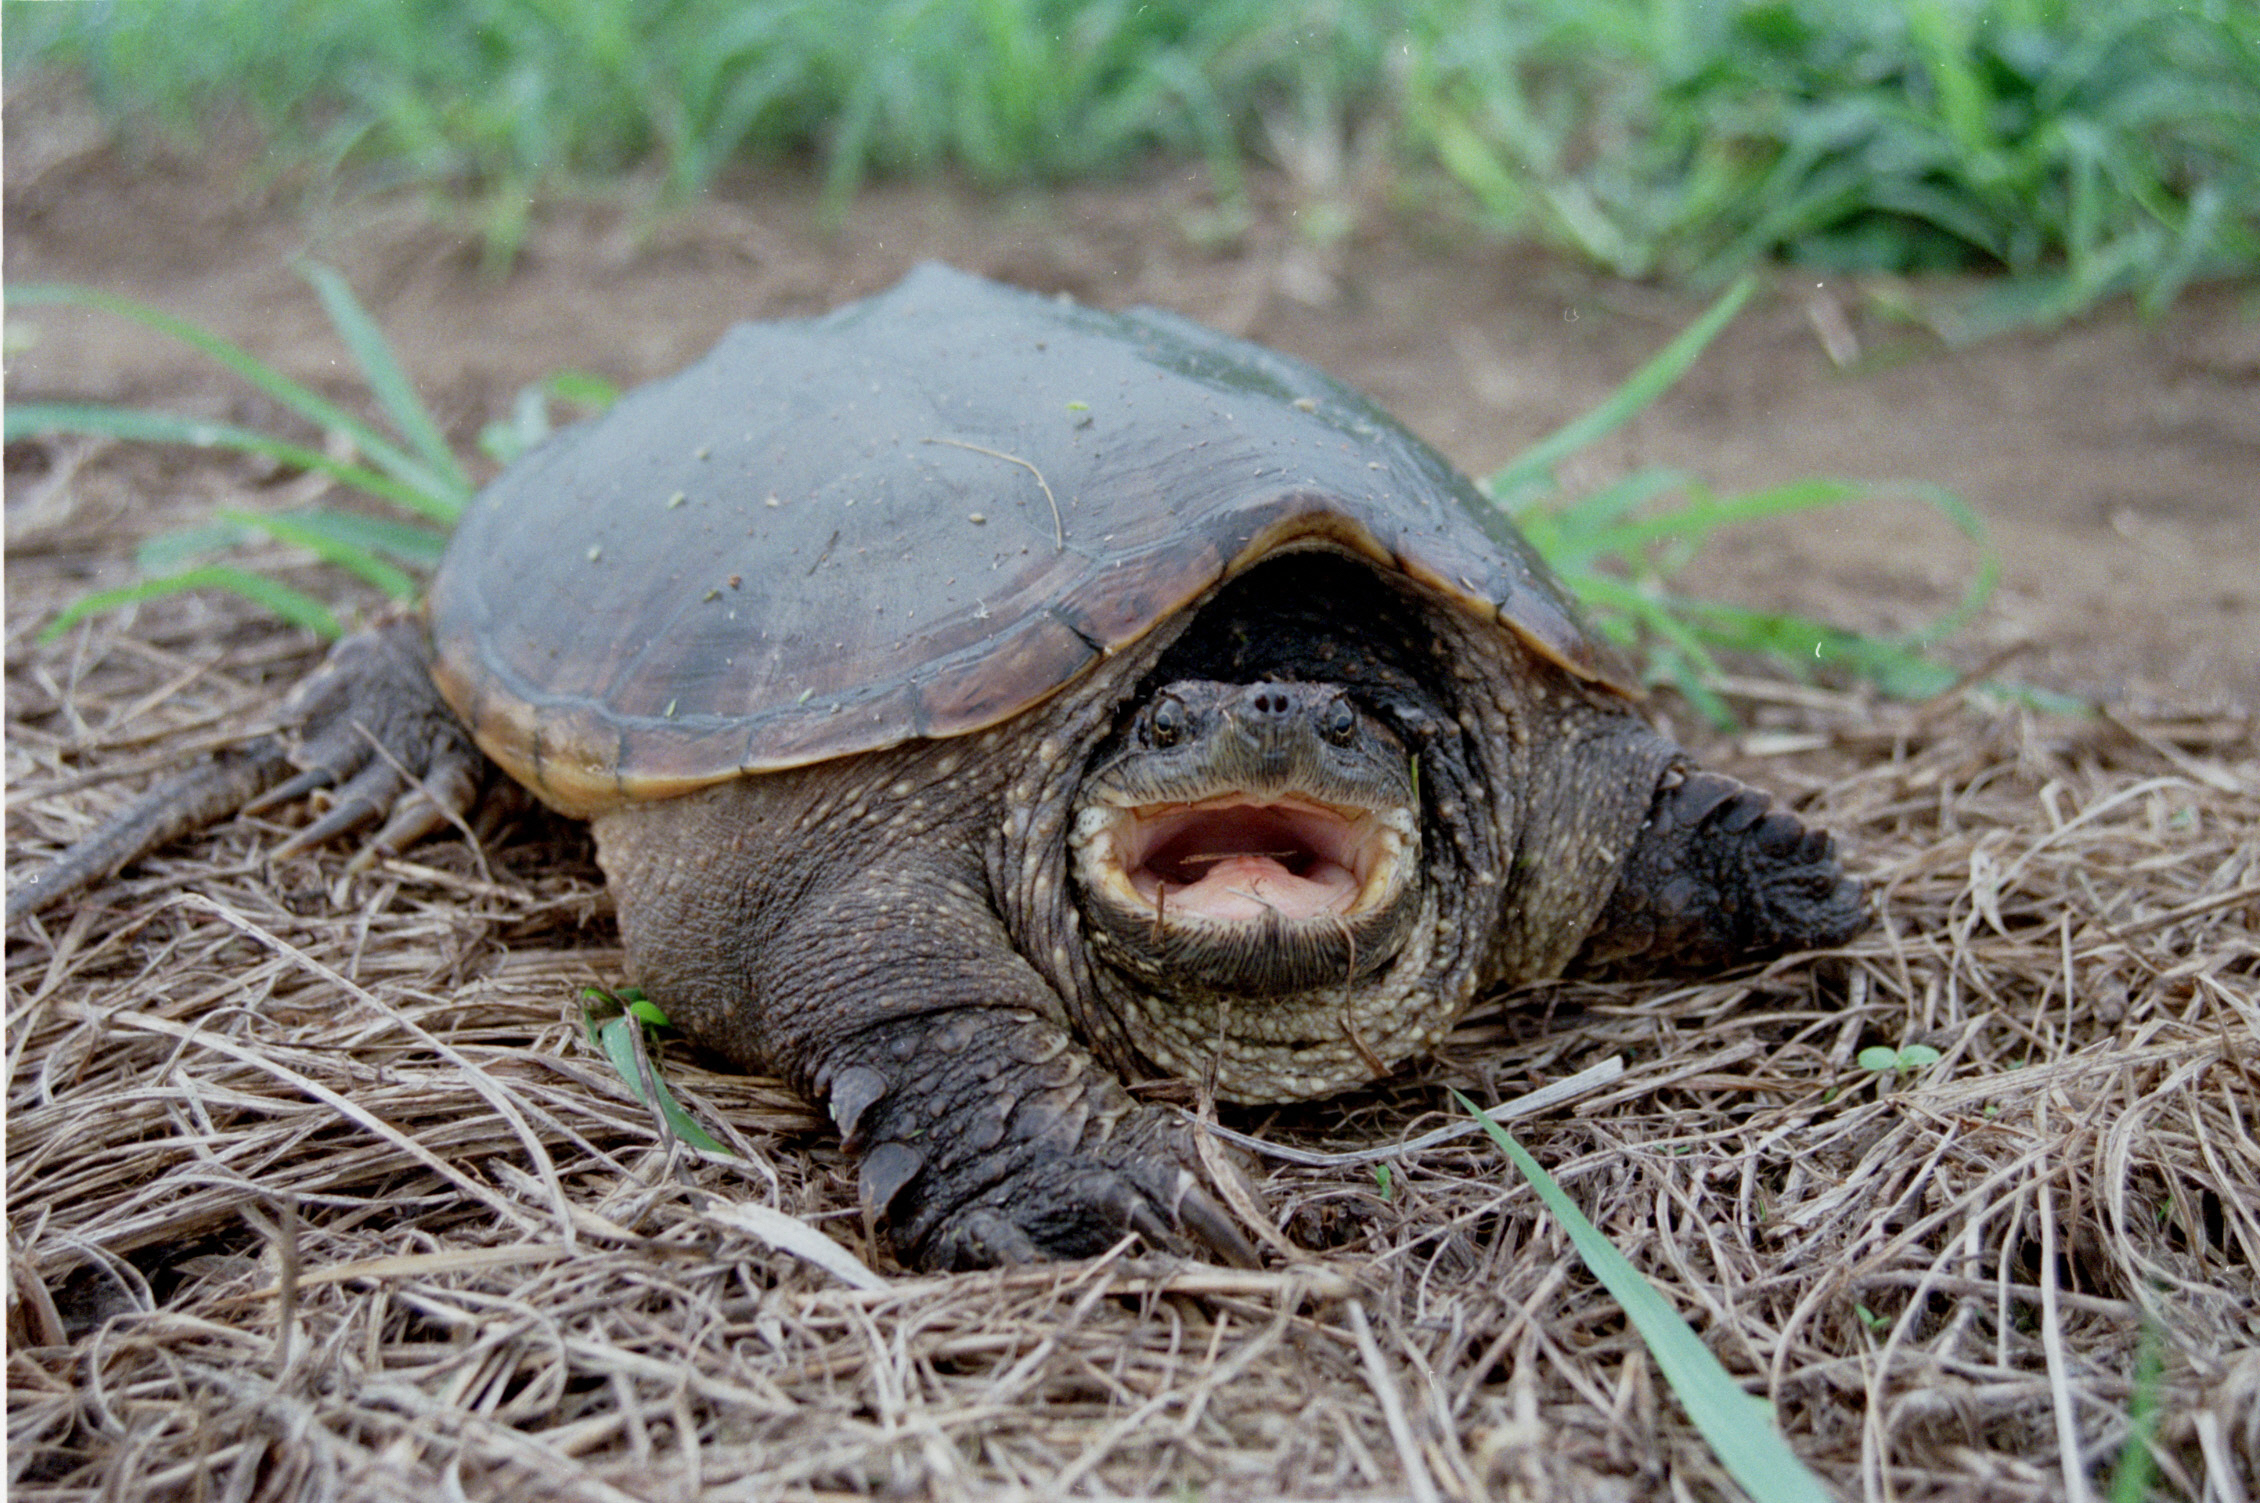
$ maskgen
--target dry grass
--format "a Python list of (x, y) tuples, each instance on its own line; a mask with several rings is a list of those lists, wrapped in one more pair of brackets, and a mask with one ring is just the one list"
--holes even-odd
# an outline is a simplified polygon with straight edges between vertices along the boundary
[[(743, 1154), (730, 1164), (671, 1150), (578, 1033), (580, 987), (622, 979), (595, 874), (570, 832), (531, 817), (348, 880), (336, 854), (264, 873), (255, 856), (273, 829), (236, 827), (160, 858), (8, 939), (9, 1491), (11, 1498), (724, 1498), (1096, 1496), (1518, 1498), (1711, 1497), (1731, 1492), (1557, 1227), (1479, 1138), (1426, 1149), (1390, 1169), (1265, 1166), (1264, 1193), (1301, 1260), (1257, 1275), (1138, 1258), (853, 1289), (746, 1232), (732, 1205), (761, 1205), (814, 1224), (872, 1263), (847, 1164), (817, 1119), (775, 1085), (666, 1061), (681, 1096)], [(1597, 1098), (1517, 1126), (1519, 1136), (1777, 1414), (1797, 1449), (1847, 1497), (2058, 1499), (2107, 1485), (2126, 1439), (2145, 1322), (2159, 1333), (2158, 1496), (2246, 1503), (2260, 1495), (2260, 752), (2250, 720), (2223, 716), (2064, 723), (1946, 704), (1919, 711), (1752, 686), (1768, 727), (1729, 753), (1736, 768), (1804, 798), (1873, 876), (1884, 923), (1841, 958), (1675, 989), (1557, 986), (1471, 1018), (1444, 1061), (1377, 1093), (1237, 1124), (1310, 1147), (1373, 1146), (1439, 1125), (1453, 1085), (1493, 1100), (1620, 1053), (1631, 1068)], [(67, 545), (12, 539), (8, 701), (11, 866), (18, 870), (122, 802), (139, 773), (262, 713), (304, 655), (233, 608), (175, 601), (47, 648), (26, 627), (75, 584)], [(1859, 1048), (1921, 1040), (1944, 1059), (1903, 1081), (1859, 1069)]]

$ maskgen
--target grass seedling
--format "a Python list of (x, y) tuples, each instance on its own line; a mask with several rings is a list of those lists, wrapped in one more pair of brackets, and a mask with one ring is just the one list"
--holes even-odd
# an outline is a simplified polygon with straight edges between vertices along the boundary
[(1832, 1495), (1794, 1453), (1775, 1426), (1770, 1408), (1744, 1391), (1667, 1301), (1579, 1210), (1574, 1202), (1502, 1126), (1481, 1112), (1466, 1096), (1454, 1093), (1461, 1106), (1477, 1118), (1488, 1136), (1533, 1187), (1546, 1207), (1562, 1224), (1585, 1266), (1621, 1307), (1671, 1389), (1719, 1461), (1756, 1503), (1819, 1503)]
[(672, 1136), (704, 1152), (729, 1156), (731, 1151), (705, 1131), (675, 1099), (660, 1076), (652, 1047), (653, 1032), (671, 1026), (664, 1012), (638, 989), (628, 988), (616, 994), (593, 986), (584, 990), (584, 1035), (606, 1058), (634, 1096), (661, 1118)]
[(1859, 1051), (1855, 1059), (1859, 1067), (1879, 1075), (1895, 1075), (1902, 1085), (1915, 1073), (1938, 1063), (1942, 1056), (1937, 1049), (1919, 1042), (1896, 1047), (1885, 1045), (1870, 1046)]
[(2128, 1411), (2128, 1434), (2113, 1473), (2109, 1503), (2142, 1503), (2149, 1498), (2156, 1465), (2150, 1446), (2156, 1431), (2163, 1364), (2163, 1338), (2155, 1319), (2144, 1319)]

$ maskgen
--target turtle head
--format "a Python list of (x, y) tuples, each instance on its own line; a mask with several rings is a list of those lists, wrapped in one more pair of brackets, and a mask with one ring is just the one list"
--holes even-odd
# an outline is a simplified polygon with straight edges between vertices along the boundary
[(1336, 685), (1281, 681), (1242, 684), (1185, 679), (1153, 690), (1081, 783), (1071, 840), (1082, 905), (1099, 956), (1148, 992), (1257, 999), (1353, 986), (1395, 961), (1421, 910), (1420, 810), (1412, 757), (1391, 729)]

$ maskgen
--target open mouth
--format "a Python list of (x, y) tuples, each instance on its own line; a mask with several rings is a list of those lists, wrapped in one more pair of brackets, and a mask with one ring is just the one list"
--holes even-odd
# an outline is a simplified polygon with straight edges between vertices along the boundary
[(1383, 902), (1396, 887), (1407, 842), (1395, 823), (1372, 811), (1340, 809), (1296, 797), (1260, 801), (1238, 793), (1190, 803), (1147, 805), (1087, 811), (1104, 817), (1104, 831), (1086, 830), (1112, 848), (1102, 866), (1120, 901), (1124, 885), (1161, 919), (1203, 917), (1232, 924), (1268, 915), (1291, 920), (1356, 916)]

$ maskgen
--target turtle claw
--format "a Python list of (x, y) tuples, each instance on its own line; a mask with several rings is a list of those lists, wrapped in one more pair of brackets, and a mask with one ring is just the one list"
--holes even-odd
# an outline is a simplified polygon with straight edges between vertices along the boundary
[(1222, 1206), (1196, 1183), (1187, 1188), (1177, 1207), (1178, 1220), (1206, 1249), (1234, 1267), (1259, 1268), (1263, 1262), (1258, 1251)]
[(1026, 1232), (1007, 1216), (992, 1208), (976, 1207), (938, 1233), (929, 1250), (928, 1264), (943, 1271), (956, 1272), (1021, 1265), (1043, 1261), (1046, 1255)]
[(291, 708), (301, 738), (292, 759), (302, 770), (245, 808), (249, 813), (334, 788), (323, 815), (276, 847), (272, 858), (282, 860), (383, 820), (382, 826), (352, 861), (358, 870), (467, 815), (477, 800), (483, 760), (432, 684), (422, 627), (413, 617), (395, 617), (338, 644), (320, 671), (295, 694)]
[[(1261, 1263), (1254, 1248), (1217, 1203), (1174, 1161), (1148, 1159), (1122, 1166), (1038, 1164), (988, 1190), (981, 1202), (963, 1209), (926, 1234), (914, 1250), (912, 1261), (928, 1267), (956, 1271), (1098, 1255), (1132, 1232), (1153, 1250), (1181, 1257), (1199, 1257), (1204, 1250), (1236, 1266), (1253, 1267)], [(1156, 1181), (1176, 1181), (1174, 1197), (1157, 1194)]]
[(240, 813), (255, 814), (294, 801), (311, 793), (334, 785), (337, 779), (333, 770), (322, 766), (309, 766), (242, 805)]

